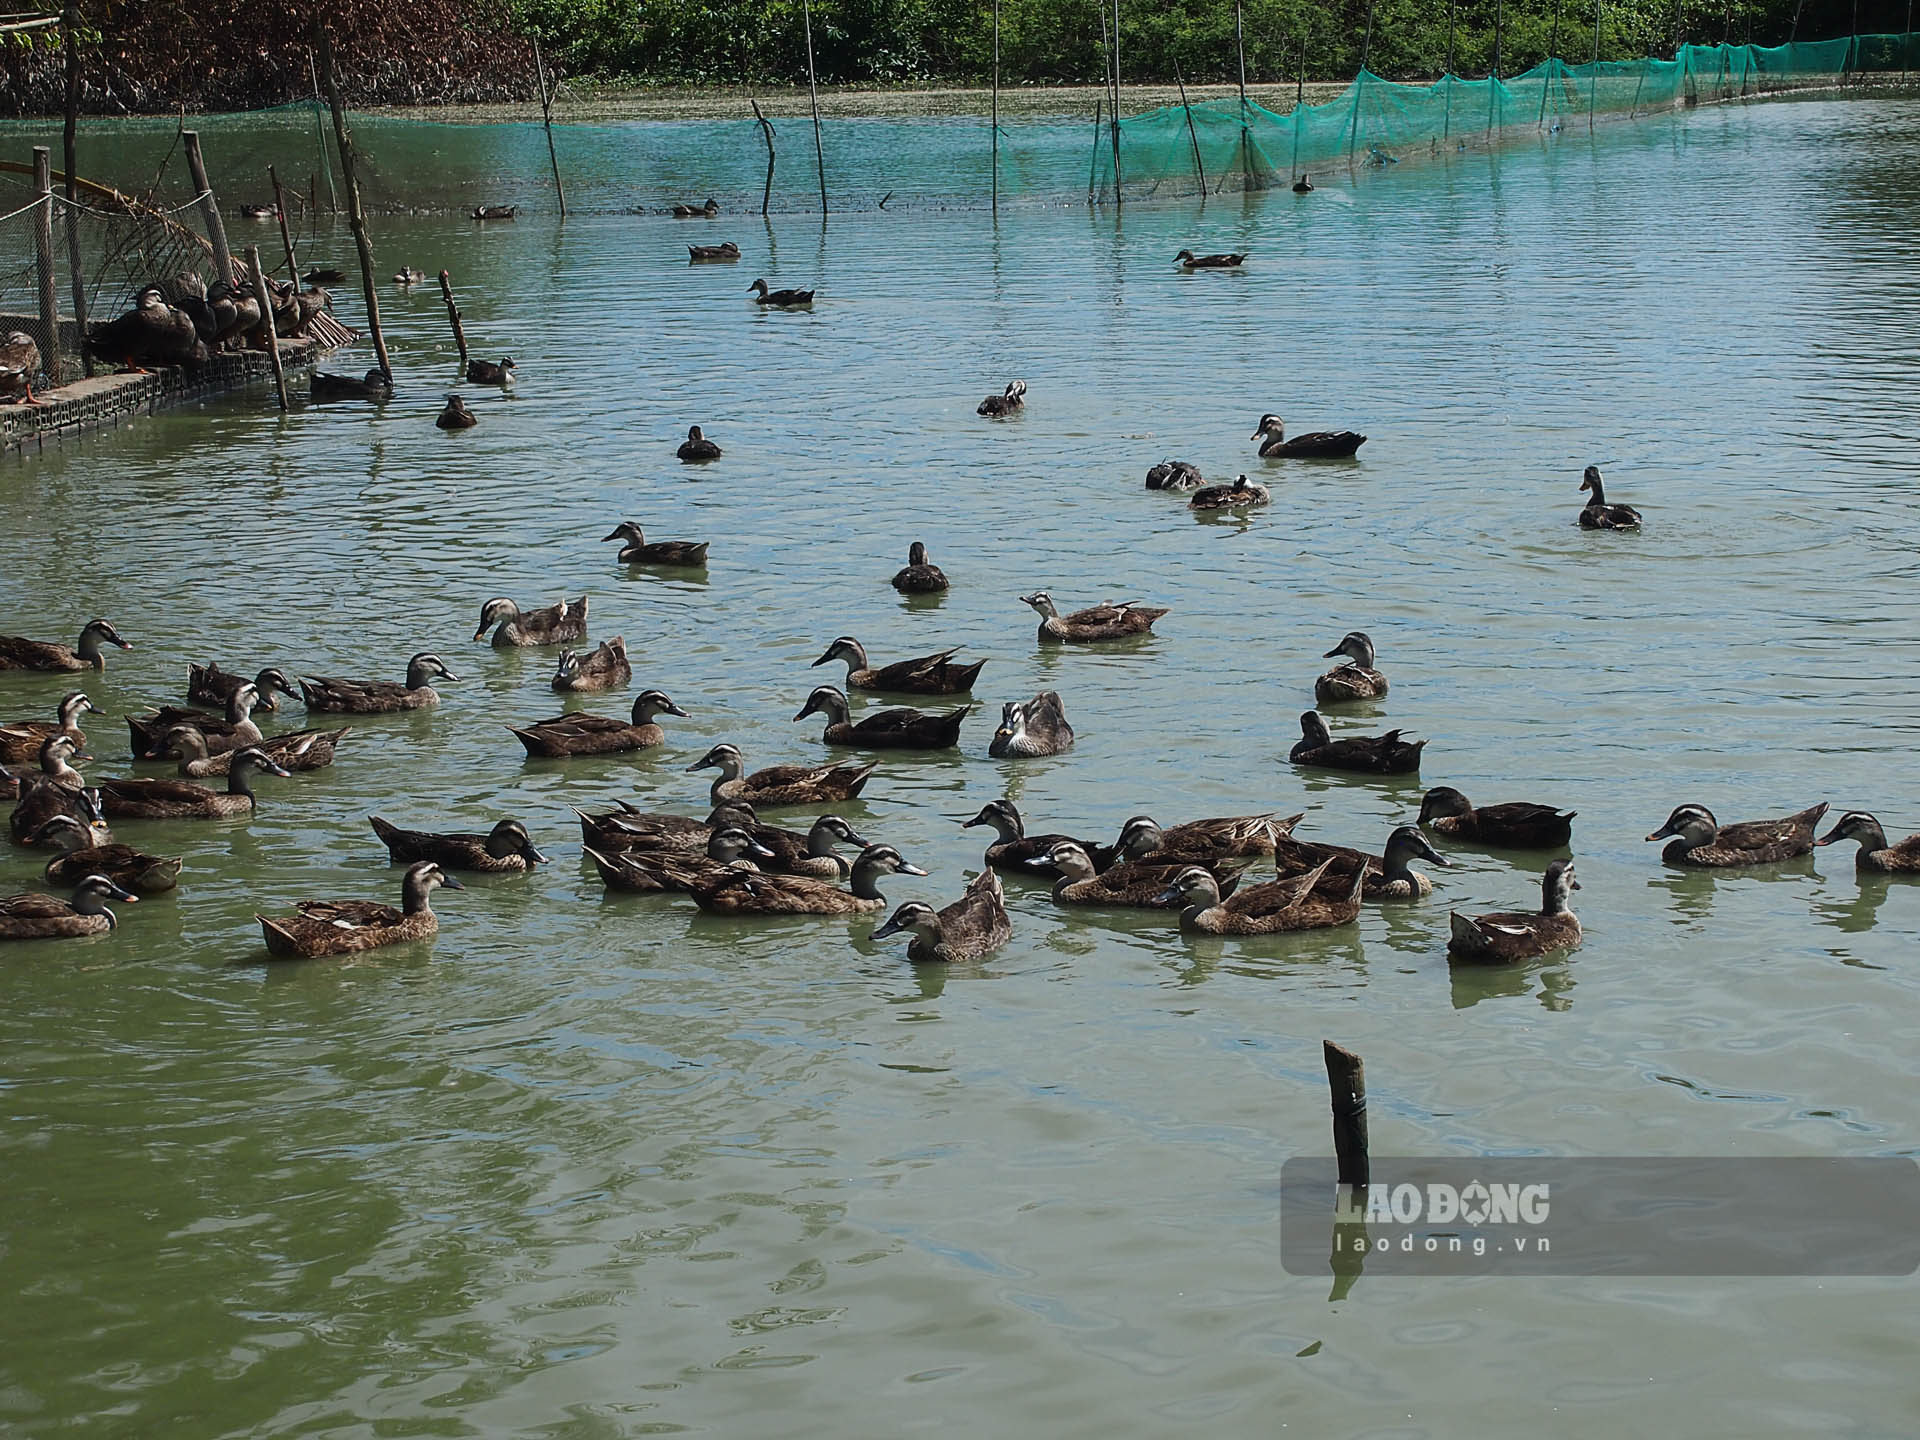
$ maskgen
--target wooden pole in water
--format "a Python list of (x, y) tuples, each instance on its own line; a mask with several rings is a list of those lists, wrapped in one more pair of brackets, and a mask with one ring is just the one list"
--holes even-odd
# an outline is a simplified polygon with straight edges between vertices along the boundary
[(393, 374), (381, 324), (373, 254), (357, 183), (354, 160), (355, 150), (346, 122), (344, 109), (333, 68), (330, 42), (320, 11), (315, 11), (313, 23), (318, 67), (329, 100), (342, 173), (342, 180), (347, 193), (349, 220), (357, 251), (369, 324), (379, 368), (391, 386)]
[(761, 213), (763, 217), (768, 214), (775, 167), (774, 129), (761, 111), (756, 98), (750, 95), (750, 100), (757, 122), (762, 129), (763, 137), (767, 150), (767, 165)]
[(1330, 1041), (1323, 1041), (1323, 1054), (1330, 1087), (1333, 1136), (1337, 1162), (1337, 1178), (1340, 1185), (1365, 1185), (1369, 1183), (1370, 1169), (1364, 1064), (1358, 1055)]
[(1492, 72), (1490, 76), (1489, 95), (1488, 131), (1489, 137), (1495, 127), (1501, 75), (1504, 22), (1504, 0), (1496, 0), (1496, 32)]
[(1675, 0), (1674, 13), (1674, 58), (1678, 60), (1682, 36), (1682, 0)]
[(1202, 159), (1190, 106), (1184, 87), (1183, 77), (1177, 59), (1174, 63), (1177, 83), (1189, 133), (1200, 191), (1203, 198), (1206, 193), (1206, 183)]
[(1121, 84), (1120, 31), (1120, 0), (1113, 0), (1113, 29), (1112, 52), (1113, 99), (1110, 123), (1115, 175), (1115, 205), (1122, 206), (1124, 199), (1122, 184), (1121, 157)]
[(1307, 51), (1307, 33), (1303, 22), (1300, 44), (1299, 60), (1296, 77), (1296, 96), (1291, 118), (1293, 122), (1293, 153), (1290, 166), (1293, 181), (1297, 183), (1300, 177), (1298, 163), (1301, 117), (1304, 89), (1304, 75)]
[(1363, 47), (1360, 68), (1360, 72), (1366, 72), (1369, 68), (1371, 33), (1373, 27), (1374, 9), (1374, 0), (1368, 0), (1363, 35)]
[(1542, 90), (1540, 110), (1537, 124), (1544, 125), (1544, 117), (1557, 51), (1557, 42), (1561, 8), (1559, 0), (1555, 0), (1551, 35), (1548, 55), (1545, 63), (1547, 72), (1542, 76)]
[[(310, 47), (309, 62), (316, 132), (316, 142), (319, 155), (321, 170), (328, 182), (331, 213), (338, 215), (339, 204), (328, 159), (321, 116), (321, 93), (314, 53)], [(317, 212), (317, 188), (314, 193), (314, 208)]]
[(33, 179), (37, 205), (33, 224), (39, 313), (42, 330), (42, 366), (51, 384), (57, 386), (63, 377), (59, 340), (60, 335), (55, 282), (52, 221), (53, 205), (49, 146), (35, 146), (33, 150)]
[(1119, 203), (1119, 148), (1117, 122), (1118, 110), (1118, 96), (1113, 67), (1115, 57), (1104, 5), (1096, 0), (1096, 10), (1101, 20), (1103, 40), (1103, 58), (1106, 68), (1104, 79), (1110, 111), (1109, 123), (1111, 134), (1111, 147), (1114, 159), (1116, 203)]
[(560, 215), (564, 219), (568, 213), (564, 188), (557, 156), (551, 123), (551, 104), (553, 96), (548, 87), (542, 51), (539, 39), (536, 35), (533, 39), (533, 47), (544, 125), (552, 172), (555, 180)]
[(1088, 203), (1090, 207), (1095, 203), (1095, 191), (1097, 168), (1103, 121), (1102, 112), (1105, 98), (1104, 94), (1096, 98), (1096, 111), (1089, 176)]
[(196, 188), (198, 206), (212, 247), (216, 280), (229, 286), (233, 283), (233, 262), (217, 201), (208, 180), (197, 131), (183, 131), (181, 137), (192, 182)]
[(84, 374), (91, 378), (93, 366), (85, 345), (87, 326), (85, 288), (78, 228), (77, 187), (77, 125), (79, 90), (78, 17), (78, 0), (67, 0), (62, 25), (66, 88), (63, 139), (65, 199), (64, 224), (67, 247), (72, 304), (78, 345)]
[(274, 322), (272, 300), (267, 286), (258, 245), (247, 247), (246, 257), (252, 280), (252, 287), (256, 302), (260, 305), (267, 336), (267, 344), (279, 407), (284, 412), (290, 408), (285, 376), (278, 341), (277, 328)]
[(1798, 0), (1791, 25), (1788, 43), (1792, 45), (1797, 37), (1797, 29), (1804, 6), (1805, 0)]
[(1594, 131), (1595, 112), (1597, 104), (1597, 70), (1601, 36), (1603, 0), (1595, 0), (1595, 13), (1592, 54), (1590, 65), (1590, 91), (1589, 126), (1590, 136)]
[(1443, 121), (1443, 138), (1450, 138), (1450, 125), (1452, 78), (1455, 56), (1456, 20), (1457, 0), (1449, 0), (1449, 29), (1446, 59), (1442, 78), (1447, 88)]
[(1000, 0), (994, 0), (993, 11), (993, 69), (990, 123), (991, 129), (992, 213), (997, 215), (998, 192), (998, 157), (999, 141), (998, 106), (1000, 71)]
[(286, 214), (285, 191), (274, 167), (269, 165), (269, 174), (274, 193), (276, 215), (290, 280), (297, 288), (300, 281), (297, 259)]
[(1243, 120), (1246, 104), (1246, 69), (1243, 33), (1243, 9), (1242, 0), (1235, 0), (1235, 34), (1238, 65), (1238, 83), (1239, 99), (1243, 114)]
[(1902, 83), (1906, 81), (1910, 68), (1912, 33), (1913, 0), (1908, 0), (1906, 11), (1906, 19), (1903, 42), (1902, 63)]
[(460, 361), (464, 367), (468, 357), (468, 348), (464, 333), (461, 314), (455, 302), (450, 283), (450, 274), (445, 268), (439, 272), (438, 280), (453, 334), (459, 351)]
[(824, 173), (824, 156), (816, 88), (814, 56), (811, 38), (810, 15), (810, 0), (803, 0), (803, 18), (813, 130), (816, 143), (816, 156), (822, 214), (824, 219), (828, 211), (828, 204)]

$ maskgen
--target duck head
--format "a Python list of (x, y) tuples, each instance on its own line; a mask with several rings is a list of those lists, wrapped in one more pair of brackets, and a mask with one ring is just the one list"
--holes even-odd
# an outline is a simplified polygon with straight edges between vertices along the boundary
[(867, 668), (868, 660), (863, 646), (851, 636), (841, 636), (832, 641), (822, 656), (812, 663), (813, 668), (837, 659), (846, 662), (850, 672)]
[(682, 718), (690, 718), (687, 712), (682, 709), (663, 692), (657, 689), (649, 689), (635, 699), (632, 709), (632, 720), (635, 725), (652, 724), (658, 715), (667, 714)]
[(535, 848), (529, 834), (522, 823), (514, 819), (503, 819), (492, 828), (485, 842), (487, 854), (497, 859), (518, 854), (531, 866), (546, 862), (547, 858)]
[(1058, 612), (1056, 604), (1049, 592), (1041, 590), (1018, 597), (1022, 602), (1028, 605), (1045, 618), (1057, 618)]
[(1451, 863), (1434, 848), (1423, 833), (1413, 826), (1402, 825), (1393, 830), (1387, 840), (1383, 854), (1383, 868), (1386, 876), (1393, 877), (1406, 872), (1410, 859), (1421, 858), (1444, 868), (1451, 868)]
[(727, 780), (738, 779), (744, 769), (744, 756), (737, 747), (730, 744), (720, 744), (713, 747), (698, 761), (688, 767), (686, 773), (692, 773), (709, 768), (719, 768)]
[(1206, 909), (1218, 904), (1220, 899), (1217, 881), (1210, 872), (1200, 866), (1188, 866), (1177, 874), (1166, 888), (1153, 897), (1156, 904), (1167, 905), (1182, 899), (1191, 906)]
[(74, 889), (71, 902), (74, 910), (79, 914), (103, 916), (108, 920), (110, 930), (118, 924), (107, 902), (137, 903), (138, 897), (120, 886), (108, 877), (100, 874), (92, 874), (83, 878)]
[(1423, 799), (1418, 819), (1419, 824), (1424, 825), (1437, 818), (1451, 818), (1471, 814), (1473, 808), (1464, 793), (1450, 787), (1435, 787), (1427, 792)]
[(1330, 745), (1332, 737), (1325, 720), (1315, 711), (1302, 712), (1300, 723), (1304, 739), (1310, 744), (1316, 747)]
[(1373, 643), (1366, 632), (1355, 631), (1349, 633), (1332, 649), (1325, 653), (1324, 658), (1343, 657), (1360, 668), (1371, 670), (1375, 664), (1375, 653)]
[(1571, 909), (1571, 892), (1582, 888), (1575, 877), (1573, 861), (1568, 857), (1552, 861), (1543, 877), (1542, 884), (1543, 903), (1542, 914), (1552, 915), (1569, 913)]
[(1866, 812), (1847, 812), (1835, 824), (1825, 836), (1815, 841), (1816, 846), (1826, 846), (1848, 838), (1855, 839), (1867, 850), (1885, 849), (1887, 843), (1883, 827), (1876, 817)]
[(521, 612), (515, 601), (505, 597), (497, 597), (484, 602), (473, 640), (478, 641), (484, 639), (495, 626), (518, 617)]
[(624, 521), (615, 527), (613, 531), (603, 538), (603, 543), (616, 540), (620, 540), (637, 545), (644, 543), (644, 533), (642, 527), (635, 521)]
[(962, 828), (971, 828), (984, 825), (990, 826), (995, 830), (999, 840), (1004, 843), (1024, 837), (1024, 822), (1013, 801), (1003, 798), (987, 803), (972, 819), (962, 822)]
[(930, 906), (920, 902), (907, 902), (900, 905), (889, 919), (870, 934), (870, 939), (879, 940), (910, 931), (930, 939), (937, 933), (939, 926), (937, 914)]
[[(435, 677), (456, 681), (460, 678), (446, 668), (438, 656), (430, 652), (419, 652), (411, 657), (408, 664), (406, 686), (414, 690), (426, 688)], [(481, 634), (485, 633), (487, 627), (483, 619)]]
[(1260, 418), (1256, 430), (1249, 439), (1258, 440), (1266, 438), (1280, 439), (1284, 437), (1284, 421), (1278, 415), (1267, 413)]
[(1684, 804), (1674, 809), (1663, 826), (1646, 837), (1649, 842), (1671, 837), (1684, 839), (1691, 849), (1711, 844), (1718, 834), (1718, 823), (1712, 812), (1702, 805)]
[(825, 716), (830, 724), (846, 723), (850, 716), (849, 702), (843, 691), (833, 686), (818, 686), (811, 692), (802, 708), (793, 718), (796, 722), (817, 713)]

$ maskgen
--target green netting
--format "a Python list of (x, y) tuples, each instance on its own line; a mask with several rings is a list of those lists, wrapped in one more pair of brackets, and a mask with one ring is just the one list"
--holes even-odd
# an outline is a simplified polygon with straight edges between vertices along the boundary
[(1473, 80), (1449, 76), (1428, 85), (1395, 83), (1363, 71), (1337, 100), (1280, 114), (1252, 102), (1220, 101), (1163, 107), (1120, 122), (1117, 151), (1110, 130), (1095, 153), (1090, 185), (1097, 195), (1111, 200), (1117, 188), (1124, 198), (1224, 190), (1265, 188), (1337, 161), (1385, 165), (1411, 153), (1496, 144), (1515, 135), (1656, 112), (1679, 106), (1803, 88), (1831, 87), (1852, 73), (1905, 71), (1918, 53), (1911, 34), (1857, 36), (1771, 47), (1728, 45), (1682, 45), (1674, 58), (1568, 65), (1555, 58), (1511, 78)]

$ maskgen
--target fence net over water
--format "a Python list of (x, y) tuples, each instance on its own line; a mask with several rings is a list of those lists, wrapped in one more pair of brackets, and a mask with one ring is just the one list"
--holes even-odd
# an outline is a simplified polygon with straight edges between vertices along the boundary
[(1270, 187), (1335, 162), (1389, 163), (1408, 153), (1490, 144), (1521, 134), (1652, 113), (1690, 104), (1834, 85), (1848, 75), (1907, 71), (1914, 48), (1912, 35), (1888, 33), (1769, 47), (1745, 45), (1686, 45), (1672, 58), (1570, 65), (1554, 58), (1509, 79), (1465, 80), (1451, 75), (1426, 85), (1391, 82), (1363, 71), (1337, 100), (1278, 113), (1251, 101), (1232, 100), (1170, 105), (1121, 121), (1116, 138), (1110, 127), (1092, 151), (1089, 194), (1105, 200)]

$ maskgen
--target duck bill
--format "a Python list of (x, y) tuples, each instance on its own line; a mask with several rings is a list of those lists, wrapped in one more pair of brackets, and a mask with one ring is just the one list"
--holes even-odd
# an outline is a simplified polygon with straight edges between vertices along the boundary
[(898, 868), (900, 873), (917, 876), (926, 876), (929, 872), (924, 869), (907, 862), (903, 861)]
[(463, 890), (467, 887), (451, 874), (443, 870), (441, 874), (442, 884), (444, 888), (456, 890)]
[(830, 650), (828, 653), (824, 654), (811, 664), (809, 668), (814, 668), (830, 662), (834, 658), (833, 654)]
[(774, 859), (774, 851), (756, 841), (749, 844), (748, 853), (759, 859)]
[(664, 708), (664, 713), (681, 718), (692, 718), (687, 712), (676, 704), (670, 703)]
[(533, 846), (527, 845), (520, 852), (530, 865), (549, 863), (547, 857)]
[(1156, 905), (1167, 905), (1181, 898), (1184, 892), (1178, 887), (1171, 886), (1155, 894), (1151, 902)]
[(871, 843), (848, 826), (846, 835), (842, 843), (859, 846), (863, 849), (867, 848)]
[(870, 933), (870, 940), (881, 940), (902, 933), (903, 927), (899, 925), (895, 919), (890, 918)]
[(802, 720), (815, 713), (815, 707), (809, 704), (791, 718), (795, 722)]
[(1674, 836), (1675, 832), (1669, 827), (1663, 827), (1645, 837), (1646, 842), (1650, 842)]

